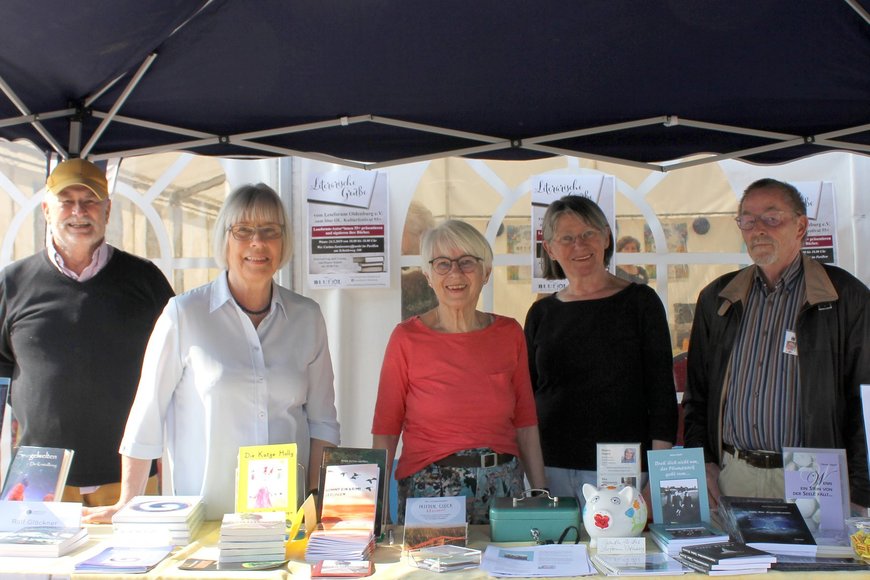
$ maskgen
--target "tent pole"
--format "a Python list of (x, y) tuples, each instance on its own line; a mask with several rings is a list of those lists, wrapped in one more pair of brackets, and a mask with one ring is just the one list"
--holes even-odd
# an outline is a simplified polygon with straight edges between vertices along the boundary
[(157, 57), (157, 53), (151, 53), (143, 62), (116, 102), (113, 105), (106, 117), (102, 121), (95, 132), (90, 138), (82, 151), (82, 156), (87, 156), (107, 127), (112, 121), (114, 117), (150, 67)]
[[(52, 147), (59, 154), (65, 159), (69, 156), (60, 144), (45, 128), (35, 117), (31, 124), (34, 128)], [(0, 77), (0, 88), (9, 99), (23, 115), (27, 116), (31, 115), (29, 110), (2, 77)]]

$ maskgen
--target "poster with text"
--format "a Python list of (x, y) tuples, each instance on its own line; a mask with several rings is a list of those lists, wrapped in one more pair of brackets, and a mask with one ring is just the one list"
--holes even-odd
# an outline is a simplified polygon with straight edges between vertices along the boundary
[(803, 253), (817, 261), (823, 263), (837, 265), (836, 249), (837, 245), (837, 232), (834, 191), (833, 183), (820, 181), (812, 182), (797, 182), (793, 183), (800, 193), (807, 205), (807, 215), (809, 219), (809, 225), (802, 249)]
[(547, 280), (543, 278), (543, 271), (540, 258), (543, 252), (543, 218), (550, 203), (566, 195), (579, 195), (591, 199), (601, 208), (613, 232), (616, 232), (615, 221), (615, 177), (608, 175), (547, 174), (532, 176), (531, 181), (531, 210), (532, 230), (535, 236), (534, 252), (532, 256), (533, 265), (532, 293), (553, 293), (567, 286), (567, 280)]
[(387, 175), (383, 173), (349, 170), (340, 170), (326, 173), (312, 174), (307, 185), (309, 247), (308, 286), (314, 289), (332, 288), (389, 287), (388, 205), (389, 201)]

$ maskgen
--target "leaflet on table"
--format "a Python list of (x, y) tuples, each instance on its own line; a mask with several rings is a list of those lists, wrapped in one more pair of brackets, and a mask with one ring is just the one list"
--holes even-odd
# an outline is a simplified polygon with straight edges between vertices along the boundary
[(532, 293), (553, 293), (567, 286), (567, 280), (547, 280), (543, 278), (543, 272), (540, 260), (543, 251), (543, 218), (548, 205), (566, 195), (578, 195), (591, 199), (601, 208), (612, 230), (616, 232), (615, 209), (615, 201), (616, 191), (614, 176), (597, 173), (581, 174), (550, 173), (531, 176), (530, 180), (531, 200), (531, 226), (535, 236), (534, 254), (532, 257)]
[(783, 447), (785, 491), (785, 499), (796, 503), (810, 530), (842, 530), (844, 526), (844, 519), (850, 515), (850, 503), (846, 454), (844, 449), (828, 449)]
[(35, 527), (81, 528), (82, 503), (69, 502), (43, 502), (17, 501), (13, 502), (1, 501), (0, 506), (0, 531), (15, 531), (23, 527)]
[(597, 448), (597, 487), (628, 485), (638, 488), (641, 474), (640, 443), (598, 443)]
[(802, 252), (818, 262), (837, 265), (837, 229), (835, 196), (833, 182), (813, 181), (811, 182), (793, 182), (806, 204), (807, 208), (808, 227), (802, 246)]
[(308, 269), (308, 286), (314, 289), (368, 287), (389, 288), (389, 206), (388, 181), (386, 173), (355, 170), (339, 170), (330, 172), (311, 174), (307, 183), (309, 256)]
[(554, 577), (591, 575), (597, 573), (590, 560), (586, 544), (553, 544), (512, 548), (488, 545), (481, 560), (480, 568), (493, 576), (502, 577)]

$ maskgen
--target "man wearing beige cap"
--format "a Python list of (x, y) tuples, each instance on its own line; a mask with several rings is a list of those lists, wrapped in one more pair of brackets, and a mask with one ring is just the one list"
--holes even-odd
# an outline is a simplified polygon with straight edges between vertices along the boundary
[[(106, 177), (101, 169), (84, 159), (73, 159), (60, 163), (49, 176), (42, 208), (51, 236), (46, 249), (7, 266), (0, 274), (0, 376), (12, 376), (10, 402), (19, 425), (18, 444), (74, 449), (74, 453), (63, 501), (79, 501), (89, 506), (115, 504), (120, 490), (120, 459), (118, 448), (136, 390), (145, 348), (155, 321), (173, 292), (164, 275), (150, 262), (108, 245), (104, 239), (111, 208)], [(156, 493), (156, 478), (153, 466), (148, 491)]]

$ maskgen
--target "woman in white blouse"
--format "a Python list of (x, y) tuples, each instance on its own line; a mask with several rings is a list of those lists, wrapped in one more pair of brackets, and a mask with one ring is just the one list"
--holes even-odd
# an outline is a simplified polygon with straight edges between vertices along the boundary
[(297, 442), (299, 463), (306, 468), (308, 482), (299, 481), (301, 489), (316, 487), (322, 448), (340, 443), (334, 400), (333, 373), (323, 317), (316, 303), (274, 283), (273, 274), (290, 260), (292, 240), (286, 211), (277, 194), (265, 184), (243, 186), (228, 196), (216, 220), (214, 238), (214, 256), (224, 271), (213, 282), (171, 299), (156, 324), (146, 351), (137, 395), (130, 413), (120, 451), (122, 455), (122, 493), (115, 507), (85, 509), (85, 521), (110, 521), (111, 515), (143, 490), (151, 460), (166, 455), (163, 494), (200, 495), (205, 499), (207, 519), (218, 519), (234, 510), (235, 471), (239, 446)]

